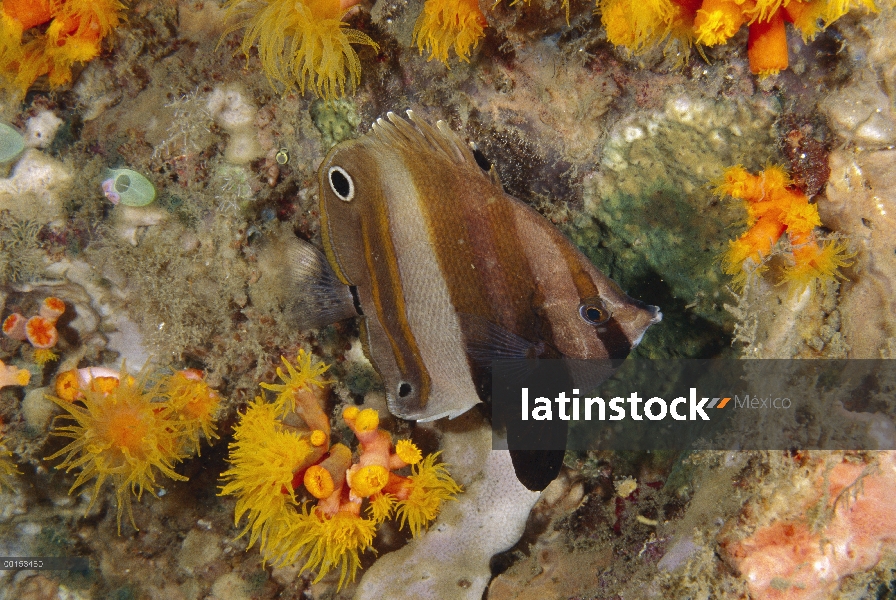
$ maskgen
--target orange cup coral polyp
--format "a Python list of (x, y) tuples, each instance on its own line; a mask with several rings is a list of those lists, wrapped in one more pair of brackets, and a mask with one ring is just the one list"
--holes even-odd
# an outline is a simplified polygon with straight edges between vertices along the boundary
[(34, 360), (38, 365), (43, 365), (50, 361), (54, 360), (59, 357), (51, 349), (55, 346), (59, 339), (58, 332), (55, 326), (55, 322), (40, 316), (33, 316), (26, 323), (26, 335), (28, 340), (34, 349)]
[(27, 319), (22, 315), (18, 313), (13, 313), (6, 318), (3, 323), (2, 328), (3, 333), (9, 337), (16, 340), (23, 341), (27, 339), (26, 327)]
[(637, 54), (670, 38), (687, 47), (694, 43), (711, 46), (727, 43), (745, 24), (749, 28), (748, 55), (751, 72), (761, 76), (775, 74), (789, 66), (785, 23), (792, 23), (807, 42), (851, 9), (860, 7), (870, 11), (877, 11), (874, 0), (597, 0), (609, 41), (618, 46), (624, 46)]
[(54, 323), (40, 316), (36, 316), (29, 318), (26, 324), (26, 332), (28, 340), (35, 348), (42, 349), (47, 349), (53, 347), (58, 340), (58, 334)]
[(39, 76), (48, 75), (51, 86), (59, 86), (71, 82), (73, 63), (90, 61), (99, 55), (102, 41), (120, 24), (125, 6), (116, 0), (5, 0), (0, 7), (0, 74), (7, 84), (23, 95)]
[[(103, 485), (108, 480), (114, 484), (117, 503), (117, 520), (120, 533), (122, 515), (126, 507), (131, 522), (136, 529), (131, 504), (131, 493), (140, 498), (144, 490), (156, 496), (159, 474), (181, 482), (188, 479), (174, 471), (175, 465), (188, 456), (191, 449), (198, 449), (198, 429), (207, 430), (200, 424), (213, 416), (218, 404), (199, 416), (184, 408), (191, 395), (172, 394), (172, 390), (184, 390), (181, 372), (158, 378), (147, 368), (134, 378), (123, 368), (112, 377), (108, 369), (84, 369), (62, 373), (56, 380), (57, 397), (48, 397), (68, 413), (56, 418), (73, 423), (54, 427), (52, 434), (73, 439), (71, 443), (46, 459), (51, 460), (65, 456), (56, 469), (81, 469), (69, 493), (95, 479), (87, 513), (96, 501)], [(188, 390), (201, 392), (203, 403), (208, 396), (220, 400), (216, 392), (207, 388), (198, 376), (199, 386), (186, 386)]]
[(56, 297), (48, 297), (43, 300), (38, 315), (49, 321), (55, 323), (64, 312), (66, 307), (64, 301)]
[(851, 257), (844, 243), (838, 240), (820, 241), (815, 234), (815, 228), (822, 225), (817, 209), (802, 192), (791, 186), (788, 175), (781, 167), (770, 166), (755, 176), (739, 166), (727, 168), (716, 191), (719, 195), (728, 195), (744, 201), (748, 216), (747, 222), (748, 228), (738, 239), (731, 242), (722, 267), (726, 273), (735, 276), (735, 284), (742, 285), (750, 275), (761, 272), (780, 238), (787, 234), (790, 246), (790, 263), (784, 272), (784, 278), (801, 290), (817, 279), (828, 280), (842, 277), (838, 269), (851, 265)]
[(135, 526), (131, 505), (130, 492), (134, 492), (139, 499), (145, 489), (155, 495), (157, 472), (176, 480), (187, 480), (173, 470), (176, 463), (185, 457), (180, 429), (173, 426), (163, 403), (155, 402), (156, 394), (148, 387), (149, 373), (146, 369), (136, 378), (130, 378), (123, 369), (118, 385), (109, 391), (94, 391), (90, 386), (81, 388), (80, 405), (57, 398), (50, 398), (68, 413), (58, 418), (72, 420), (73, 424), (55, 428), (53, 434), (74, 439), (68, 445), (47, 459), (51, 460), (64, 455), (64, 461), (56, 467), (68, 471), (81, 467), (70, 492), (95, 478), (89, 511), (96, 500), (103, 484), (108, 480), (112, 481), (116, 489), (118, 526), (120, 531), (121, 517), (126, 507), (131, 523)]

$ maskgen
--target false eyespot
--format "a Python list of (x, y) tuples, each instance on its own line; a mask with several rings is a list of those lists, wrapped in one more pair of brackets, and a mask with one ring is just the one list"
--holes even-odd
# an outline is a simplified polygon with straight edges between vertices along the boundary
[(355, 190), (353, 181), (350, 175), (341, 167), (333, 166), (328, 170), (328, 179), (331, 189), (335, 195), (343, 201), (348, 202), (352, 200), (354, 196)]

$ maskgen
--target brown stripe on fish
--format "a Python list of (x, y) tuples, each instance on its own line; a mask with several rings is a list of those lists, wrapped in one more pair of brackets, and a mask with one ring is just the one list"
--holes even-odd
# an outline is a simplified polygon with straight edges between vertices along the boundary
[(538, 291), (533, 285), (535, 274), (530, 259), (520, 250), (520, 246), (530, 244), (531, 240), (517, 226), (516, 214), (531, 210), (521, 202), (504, 194), (502, 201), (496, 201), (488, 205), (489, 220), (497, 244), (498, 268), (505, 275), (506, 294), (503, 301), (513, 313), (514, 321), (512, 331), (531, 341), (545, 340), (550, 342), (550, 338), (542, 334), (536, 308), (541, 302)]
[[(364, 255), (370, 275), (370, 289), (378, 324), (388, 339), (398, 368), (402, 375), (416, 386), (424, 407), (431, 388), (431, 380), (409, 323), (402, 281), (395, 246), (390, 236), (389, 219), (385, 199), (379, 195), (365, 207), (367, 214), (360, 221)], [(401, 390), (388, 390), (399, 395)], [(405, 381), (398, 383), (399, 388), (404, 383), (409, 383)]]
[[(531, 274), (528, 264), (518, 250), (519, 240), (513, 227), (513, 200), (508, 197), (473, 163), (454, 164), (446, 160), (435, 166), (429, 163), (426, 168), (412, 171), (415, 185), (428, 201), (421, 205), (441, 269), (447, 282), (453, 303), (458, 312), (481, 316), (520, 336), (535, 340), (531, 307)], [(430, 174), (435, 167), (450, 184), (453, 194), (446, 194), (442, 191), (443, 181), (433, 181)]]
[(477, 398), (466, 359), (464, 340), (448, 288), (435, 251), (440, 238), (433, 236), (424, 216), (424, 207), (432, 199), (420, 190), (410, 172), (420, 168), (420, 157), (403, 152), (389, 152), (384, 149), (378, 162), (389, 230), (396, 252), (396, 261), (406, 293), (405, 298), (409, 329), (432, 383), (429, 394), (433, 397)]
[(558, 250), (562, 253), (569, 271), (572, 277), (580, 299), (590, 298), (599, 296), (599, 291), (596, 285), (590, 274), (586, 270), (582, 268), (581, 255), (577, 249), (569, 243), (567, 239), (558, 232), (556, 232), (555, 238), (562, 238), (557, 241)]
[(607, 350), (608, 358), (615, 359), (623, 359), (627, 357), (632, 348), (632, 342), (616, 319), (611, 318), (607, 323), (595, 327), (596, 334), (601, 341), (603, 345)]
[[(572, 276), (580, 299), (600, 298), (600, 293), (592, 276), (582, 265), (579, 252), (572, 245), (559, 242), (558, 246), (565, 257), (568, 270)], [(601, 325), (589, 325), (600, 340), (607, 353), (607, 358), (625, 358), (631, 350), (631, 342), (617, 321), (611, 317), (607, 322)], [(594, 268), (588, 262), (589, 267)]]
[(545, 228), (539, 220), (545, 218), (534, 211), (517, 211), (515, 225), (527, 243), (522, 245), (534, 277), (534, 282), (543, 297), (540, 307), (550, 329), (550, 337), (545, 338), (564, 355), (593, 358), (607, 358), (609, 354), (606, 349), (598, 347), (594, 327), (580, 318), (569, 319), (569, 310), (577, 310), (581, 297), (576, 282), (569, 270), (559, 267), (566, 264), (566, 245), (570, 243), (552, 228)]

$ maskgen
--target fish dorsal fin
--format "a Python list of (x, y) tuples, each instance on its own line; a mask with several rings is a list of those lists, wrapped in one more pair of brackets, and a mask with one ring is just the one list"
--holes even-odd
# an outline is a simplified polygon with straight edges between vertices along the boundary
[[(459, 165), (467, 165), (481, 171), (470, 149), (444, 121), (439, 120), (434, 128), (416, 115), (411, 109), (407, 113), (409, 121), (392, 112), (387, 113), (387, 120), (380, 117), (372, 127), (370, 136), (379, 142), (391, 146), (400, 146), (412, 151), (429, 151)], [(495, 180), (490, 174), (490, 179)]]
[(488, 172), (489, 179), (491, 180), (493, 184), (503, 190), (503, 186), (501, 182), (500, 177), (494, 165), (491, 166)]

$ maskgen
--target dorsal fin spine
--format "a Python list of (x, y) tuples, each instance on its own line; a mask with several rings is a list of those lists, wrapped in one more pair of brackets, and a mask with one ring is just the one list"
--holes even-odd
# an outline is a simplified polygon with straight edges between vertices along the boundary
[(392, 112), (388, 112), (385, 119), (381, 118), (377, 119), (368, 135), (380, 143), (391, 145), (420, 146), (429, 149), (456, 164), (460, 165), (467, 164), (479, 168), (472, 153), (463, 141), (448, 126), (444, 121), (438, 121), (435, 129), (418, 117), (412, 110), (408, 110), (406, 119)]

